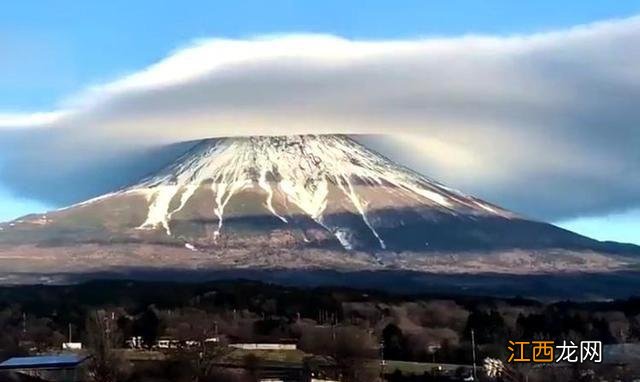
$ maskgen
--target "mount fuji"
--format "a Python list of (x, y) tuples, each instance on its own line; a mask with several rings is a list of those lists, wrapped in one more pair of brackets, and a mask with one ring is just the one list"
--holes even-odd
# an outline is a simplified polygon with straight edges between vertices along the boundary
[(578, 271), (597, 272), (634, 268), (640, 247), (594, 240), (543, 222), (532, 220), (485, 201), (448, 187), (397, 164), (344, 135), (306, 135), (302, 136), (265, 136), (210, 139), (199, 141), (171, 164), (130, 186), (60, 210), (26, 216), (0, 225), (0, 267), (7, 273), (80, 273), (142, 268), (167, 269), (270, 269), (401, 270), (455, 273), (497, 272), (521, 274)]

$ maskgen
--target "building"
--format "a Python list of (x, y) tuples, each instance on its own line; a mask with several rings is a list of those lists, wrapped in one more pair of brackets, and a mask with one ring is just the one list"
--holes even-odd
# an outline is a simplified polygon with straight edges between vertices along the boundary
[(168, 337), (162, 337), (164, 338), (159, 338), (156, 342), (155, 347), (159, 349), (177, 349), (181, 347), (181, 342), (175, 339)]
[(87, 361), (90, 357), (85, 355), (69, 354), (63, 354), (59, 355), (34, 356), (30, 357), (14, 357), (0, 363), (0, 371), (14, 376), (16, 380), (20, 380), (19, 376), (29, 376), (43, 381), (56, 382), (76, 382), (85, 381), (87, 376)]
[(288, 343), (238, 343), (230, 344), (229, 347), (240, 349), (249, 350), (297, 350), (297, 344), (292, 342)]
[(62, 350), (71, 351), (77, 351), (82, 350), (82, 343), (78, 342), (66, 342), (62, 344)]

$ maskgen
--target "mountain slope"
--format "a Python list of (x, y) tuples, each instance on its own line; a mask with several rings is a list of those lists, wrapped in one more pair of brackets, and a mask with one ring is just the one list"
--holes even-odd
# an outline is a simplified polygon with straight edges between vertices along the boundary
[(528, 258), (571, 255), (581, 262), (580, 256), (626, 255), (639, 253), (638, 247), (599, 242), (545, 223), (528, 220), (502, 208), (452, 189), (396, 164), (345, 136), (326, 135), (318, 136), (255, 137), (211, 139), (199, 142), (172, 164), (132, 186), (64, 209), (41, 215), (31, 215), (0, 226), (0, 249), (23, 245), (56, 248), (84, 245), (146, 245), (180, 247), (221, 256), (219, 264), (230, 259), (230, 251), (243, 251), (244, 255), (233, 261), (239, 266), (251, 266), (264, 263), (263, 254), (287, 251), (287, 255), (268, 264), (285, 266), (324, 263), (320, 256), (355, 264), (362, 259), (371, 264), (424, 270), (424, 260), (420, 254), (457, 254), (526, 253)]

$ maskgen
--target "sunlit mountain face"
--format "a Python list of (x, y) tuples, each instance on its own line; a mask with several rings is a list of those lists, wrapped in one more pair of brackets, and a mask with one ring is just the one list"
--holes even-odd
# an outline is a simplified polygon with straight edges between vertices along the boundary
[(204, 269), (263, 268), (379, 270), (408, 270), (424, 272), (497, 272), (515, 273), (617, 270), (632, 266), (640, 249), (636, 246), (600, 242), (545, 223), (532, 220), (446, 186), (399, 165), (345, 136), (339, 135), (252, 137), (212, 139), (198, 142), (168, 166), (129, 187), (57, 211), (25, 217), (0, 225), (0, 261), (4, 269), (19, 269), (24, 271), (77, 272), (142, 267)]

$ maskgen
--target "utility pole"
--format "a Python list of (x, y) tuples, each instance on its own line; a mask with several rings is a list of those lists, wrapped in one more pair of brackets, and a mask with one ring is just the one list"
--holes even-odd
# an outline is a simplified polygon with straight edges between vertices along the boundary
[(473, 368), (473, 377), (475, 382), (477, 380), (476, 365), (476, 356), (475, 337), (474, 331), (475, 330), (471, 329), (472, 350)]
[(385, 367), (384, 348), (384, 339), (381, 339), (380, 342), (380, 375), (381, 379), (384, 379)]

